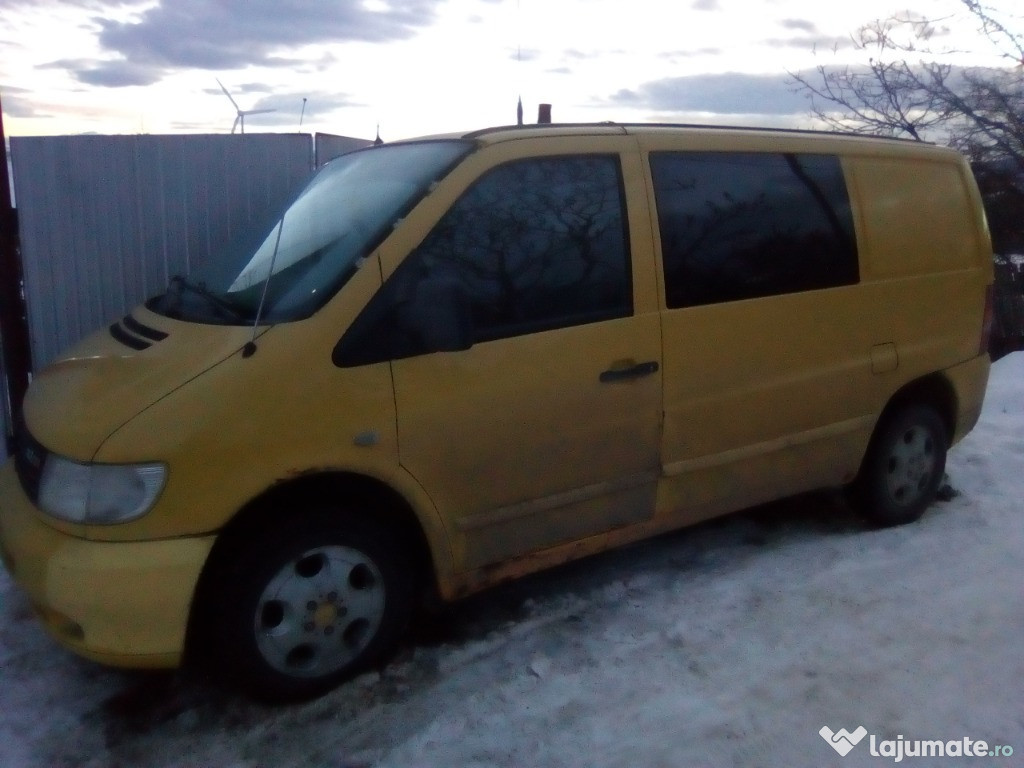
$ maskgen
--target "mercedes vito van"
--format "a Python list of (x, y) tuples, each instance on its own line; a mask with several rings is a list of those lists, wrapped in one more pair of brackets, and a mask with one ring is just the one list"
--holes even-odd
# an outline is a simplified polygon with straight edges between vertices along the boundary
[(975, 426), (988, 377), (992, 271), (991, 247), (977, 190), (965, 160), (951, 150), (914, 142), (794, 131), (602, 124), (512, 127), (392, 143), (346, 154), (324, 167), (267, 233), (199, 273), (174, 279), (165, 292), (78, 344), (37, 376), (24, 402), (18, 451), (0, 478), (0, 542), (4, 561), (54, 638), (84, 656), (123, 667), (172, 666), (193, 655), (209, 658), (254, 695), (279, 699), (316, 695), (389, 652), (424, 595), (452, 600), (513, 577), (755, 504), (816, 488), (848, 486), (869, 520), (888, 526), (921, 516), (941, 481), (947, 449)]

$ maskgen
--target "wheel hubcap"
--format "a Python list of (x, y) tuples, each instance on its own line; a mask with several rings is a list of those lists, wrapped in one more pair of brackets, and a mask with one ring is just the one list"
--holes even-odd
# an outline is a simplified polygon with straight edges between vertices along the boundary
[(306, 677), (316, 677), (337, 671), (355, 659), (367, 646), (379, 627), (384, 613), (385, 591), (382, 576), (373, 561), (360, 551), (344, 546), (327, 546), (309, 550), (283, 567), (270, 581), (261, 594), (255, 611), (255, 632), (258, 650), (269, 665), (280, 672)]
[(887, 485), (891, 498), (899, 504), (908, 505), (916, 503), (929, 486), (934, 474), (936, 458), (934, 438), (927, 430), (920, 427), (912, 427), (904, 432), (900, 439), (895, 443), (888, 459), (887, 474)]

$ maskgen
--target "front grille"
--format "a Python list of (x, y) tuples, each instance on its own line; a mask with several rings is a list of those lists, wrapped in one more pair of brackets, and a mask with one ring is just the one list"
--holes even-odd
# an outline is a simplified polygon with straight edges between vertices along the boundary
[(23, 489), (29, 498), (35, 503), (38, 499), (39, 487), (47, 453), (46, 449), (31, 436), (24, 423), (23, 419), (19, 419), (15, 436), (15, 469)]

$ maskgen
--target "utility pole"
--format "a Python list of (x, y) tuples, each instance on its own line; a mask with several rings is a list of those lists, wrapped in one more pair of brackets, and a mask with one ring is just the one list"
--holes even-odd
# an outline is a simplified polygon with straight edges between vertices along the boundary
[(12, 440), (14, 425), (31, 376), (31, 360), (26, 308), (24, 302), (22, 266), (20, 256), (17, 217), (11, 198), (2, 107), (0, 101), (0, 146), (3, 150), (0, 166), (0, 344), (2, 348), (4, 377), (3, 406), (6, 410), (8, 431), (6, 438), (9, 453), (13, 449)]

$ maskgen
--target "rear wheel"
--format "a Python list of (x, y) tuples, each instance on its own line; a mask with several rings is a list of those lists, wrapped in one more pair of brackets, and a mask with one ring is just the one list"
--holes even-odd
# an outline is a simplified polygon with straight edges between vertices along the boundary
[(932, 407), (916, 405), (897, 410), (881, 424), (873, 439), (856, 484), (855, 489), (863, 514), (879, 525), (899, 525), (917, 520), (934, 499), (943, 477), (948, 443), (944, 421)]
[(212, 663), (236, 685), (264, 700), (294, 700), (317, 696), (384, 657), (395, 645), (411, 616), (414, 593), (408, 559), (398, 541), (388, 533), (336, 512), (320, 510), (283, 518), (278, 522), (237, 536), (205, 583), (207, 594), (206, 633)]

